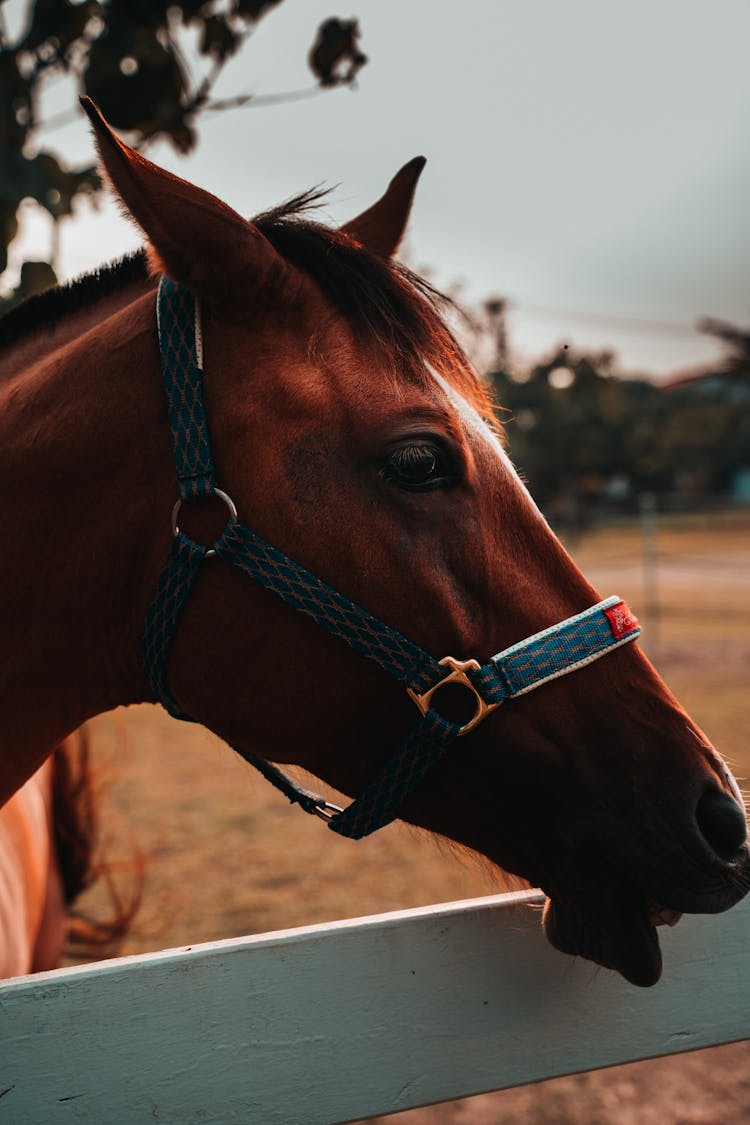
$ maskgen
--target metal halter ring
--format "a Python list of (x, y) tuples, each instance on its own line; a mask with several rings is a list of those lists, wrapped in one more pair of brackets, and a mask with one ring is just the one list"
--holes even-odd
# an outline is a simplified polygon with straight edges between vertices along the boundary
[(457, 683), (466, 688), (473, 694), (475, 702), (475, 713), (458, 731), (459, 736), (466, 734), (472, 730), (490, 713), (500, 706), (502, 701), (495, 703), (486, 702), (468, 676), (468, 671), (478, 671), (481, 666), (476, 660), (460, 661), (448, 655), (439, 661), (440, 665), (451, 669), (448, 675), (420, 695), (408, 687), (407, 691), (424, 717), (429, 711), (433, 694), (441, 688), (451, 683)]
[(310, 811), (319, 818), (329, 823), (339, 814), (344, 810), (342, 808), (321, 798), (320, 801), (313, 806)]
[[(229, 514), (229, 520), (236, 521), (238, 515), (236, 506), (231, 498), (227, 493), (220, 489), (215, 488), (207, 496), (215, 496), (221, 500), (225, 505)], [(175, 537), (181, 532), (178, 523), (178, 517), (183, 504), (185, 502), (182, 498), (178, 498), (172, 510), (171, 519), (172, 532)], [(215, 555), (215, 551), (212, 547), (206, 550), (206, 558)], [(200, 499), (204, 497), (196, 497)]]

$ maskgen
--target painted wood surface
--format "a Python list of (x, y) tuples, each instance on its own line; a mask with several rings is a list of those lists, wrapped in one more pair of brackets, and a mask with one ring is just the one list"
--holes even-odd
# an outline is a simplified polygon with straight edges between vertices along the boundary
[(563, 1074), (750, 1037), (750, 898), (724, 916), (686, 918), (663, 938), (666, 973), (655, 989), (639, 990), (607, 971), (554, 952), (541, 934), (538, 894), (524, 892), (268, 934), (21, 978), (0, 987), (0, 1123), (38, 1125), (78, 1122), (112, 1125), (220, 1123), (226, 1125), (327, 1125)]

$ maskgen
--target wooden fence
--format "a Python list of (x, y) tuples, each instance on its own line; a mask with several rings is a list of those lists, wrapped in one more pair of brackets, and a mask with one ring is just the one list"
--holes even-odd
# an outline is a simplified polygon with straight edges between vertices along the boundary
[(136, 1125), (153, 1121), (178, 1125), (328, 1125), (566, 1074), (750, 1037), (750, 899), (723, 916), (685, 918), (673, 931), (663, 930), (665, 977), (656, 987), (642, 991), (592, 964), (555, 953), (542, 936), (537, 893), (519, 893), (338, 922), (67, 969), (5, 983), (0, 989), (0, 1122), (19, 1125), (89, 1122), (93, 1125)]

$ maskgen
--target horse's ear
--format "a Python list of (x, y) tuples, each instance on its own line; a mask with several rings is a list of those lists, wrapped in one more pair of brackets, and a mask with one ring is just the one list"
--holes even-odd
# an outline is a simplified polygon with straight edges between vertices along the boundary
[(235, 278), (245, 287), (249, 279), (259, 285), (267, 282), (270, 276), (283, 272), (283, 261), (256, 227), (216, 197), (157, 166), (117, 138), (91, 99), (84, 97), (80, 102), (92, 124), (103, 170), (128, 212), (149, 239), (148, 256), (154, 272), (164, 272), (204, 299), (227, 301), (237, 289)]
[(409, 217), (418, 180), (426, 162), (425, 157), (419, 156), (404, 165), (391, 181), (383, 196), (372, 206), (357, 217), (344, 225), (341, 229), (344, 233), (350, 234), (370, 250), (385, 258), (392, 258), (401, 243)]

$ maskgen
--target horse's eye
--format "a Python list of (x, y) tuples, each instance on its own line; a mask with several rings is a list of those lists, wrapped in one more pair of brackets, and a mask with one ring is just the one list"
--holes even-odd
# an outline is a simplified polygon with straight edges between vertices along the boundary
[(382, 468), (382, 475), (388, 481), (406, 490), (423, 491), (449, 484), (453, 474), (444, 451), (434, 443), (422, 441), (416, 441), (407, 445), (403, 445), (389, 455)]

